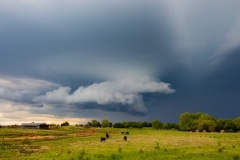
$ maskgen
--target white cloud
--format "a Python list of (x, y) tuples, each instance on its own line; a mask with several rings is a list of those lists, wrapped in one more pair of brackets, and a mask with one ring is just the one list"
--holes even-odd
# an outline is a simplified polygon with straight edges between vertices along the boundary
[(36, 96), (43, 91), (46, 90), (52, 89), (58, 87), (59, 85), (49, 82), (43, 80), (39, 80), (26, 78), (22, 78), (6, 77), (0, 77), (0, 99), (12, 100), (12, 101), (16, 100), (20, 101), (24, 99), (25, 98), (33, 97)]
[(176, 91), (170, 88), (170, 84), (156, 81), (148, 77), (140, 77), (132, 79), (130, 78), (118, 81), (108, 81), (99, 83), (95, 83), (91, 85), (87, 86), (80, 86), (76, 91), (72, 92), (70, 87), (61, 87), (55, 90), (47, 92), (45, 95), (42, 95), (35, 98), (34, 101), (42, 103), (59, 103), (68, 104), (81, 103), (94, 102), (98, 104), (104, 105), (112, 103), (119, 103), (125, 105), (130, 105), (132, 110), (142, 112), (146, 112), (147, 110), (144, 105), (142, 98), (140, 95), (142, 93), (153, 93), (155, 92), (168, 94)]
[(3, 87), (14, 90), (19, 90), (28, 89), (39, 88), (53, 86), (57, 86), (59, 85), (43, 80), (39, 80), (35, 79), (25, 78), (8, 77), (4, 76), (5, 77), (0, 77), (0, 87)]

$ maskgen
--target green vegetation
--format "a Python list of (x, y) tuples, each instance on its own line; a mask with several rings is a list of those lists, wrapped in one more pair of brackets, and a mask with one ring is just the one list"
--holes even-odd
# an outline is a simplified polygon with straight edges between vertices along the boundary
[[(217, 119), (209, 114), (200, 112), (194, 113), (185, 112), (179, 116), (179, 123), (162, 123), (159, 119), (152, 122), (139, 122), (129, 121), (112, 123), (107, 119), (103, 119), (100, 124), (97, 120), (93, 120), (84, 125), (71, 126), (67, 121), (59, 125), (51, 125), (50, 130), (26, 129), (18, 128), (17, 124), (9, 127), (0, 126), (0, 160), (14, 159), (25, 160), (25, 159), (74, 160), (93, 160), (97, 159), (104, 160), (149, 160), (164, 159), (168, 160), (175, 159), (183, 160), (194, 159), (198, 160), (203, 159), (210, 160), (215, 159), (236, 160), (240, 160), (240, 152), (239, 154), (240, 144), (240, 129), (240, 117), (233, 119)], [(107, 132), (111, 136), (104, 142), (100, 142), (100, 137), (104, 137)], [(127, 141), (122, 140), (127, 135)]]
[(101, 127), (100, 121), (99, 123), (97, 120), (92, 120), (91, 123), (90, 123), (92, 127)]
[[(240, 158), (239, 150), (240, 148), (240, 133), (196, 132), (188, 132), (178, 131), (173, 129), (169, 130), (156, 130), (150, 127), (141, 129), (133, 128), (87, 128), (72, 126), (66, 126), (61, 128), (52, 130), (22, 129), (18, 128), (12, 129), (6, 128), (8, 129), (0, 128), (0, 160), (11, 159), (16, 159), (23, 160), (27, 159), (72, 160), (93, 160), (97, 159), (104, 160), (116, 160), (121, 159), (125, 160), (140, 159), (152, 160), (161, 159), (177, 159), (181, 160), (194, 159), (198, 160), (207, 159), (223, 159), (236, 160)], [(111, 137), (104, 142), (100, 142), (100, 137), (104, 136), (107, 131)], [(121, 132), (129, 131), (128, 139), (125, 143)]]
[(163, 126), (160, 120), (154, 120), (152, 124), (152, 128), (157, 130), (163, 128), (162, 126)]
[(108, 127), (112, 127), (112, 123), (111, 122), (110, 123), (108, 119), (104, 119), (103, 118), (101, 127), (105, 128)]
[(69, 126), (69, 122), (66, 121), (62, 123), (61, 126)]
[(92, 121), (88, 123), (84, 126), (89, 128), (91, 127), (108, 128), (106, 127), (121, 128), (136, 128), (151, 127), (156, 130), (161, 129), (174, 129), (184, 131), (214, 132), (235, 132), (240, 131), (240, 117), (238, 117), (234, 119), (217, 119), (211, 115), (210, 115), (206, 113), (198, 112), (194, 113), (187, 112), (183, 113), (179, 116), (179, 122), (177, 123), (164, 123), (159, 120), (155, 120), (152, 122), (140, 122), (130, 121), (118, 122), (114, 123), (114, 124), (107, 119), (103, 119), (101, 123), (96, 120), (92, 120)]
[(192, 113), (186, 112), (182, 114), (181, 114), (179, 118), (179, 129), (183, 131), (197, 131), (195, 130), (202, 131), (215, 132), (215, 131), (219, 132), (224, 130), (224, 132), (235, 132), (240, 131), (240, 117), (238, 117), (234, 119), (218, 119), (218, 120), (212, 116), (206, 113), (196, 112), (198, 113)]

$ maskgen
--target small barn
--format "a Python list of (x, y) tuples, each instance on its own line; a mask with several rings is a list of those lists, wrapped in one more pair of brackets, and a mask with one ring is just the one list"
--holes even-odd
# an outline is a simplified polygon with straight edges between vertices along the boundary
[(32, 129), (49, 129), (49, 125), (45, 123), (37, 123), (31, 122), (33, 123), (22, 123), (21, 128)]

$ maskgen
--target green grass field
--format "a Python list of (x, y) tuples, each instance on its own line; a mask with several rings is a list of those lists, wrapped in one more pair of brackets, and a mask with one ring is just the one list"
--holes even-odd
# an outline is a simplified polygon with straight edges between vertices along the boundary
[[(97, 129), (96, 130), (95, 134), (93, 129), (88, 129), (73, 127), (66, 127), (56, 130), (46, 130), (24, 129), (0, 129), (0, 160), (15, 159), (27, 159), (31, 160), (35, 159), (50, 160), (93, 160), (97, 159), (104, 160), (117, 160), (121, 159), (130, 160), (165, 160), (174, 159), (185, 160), (189, 159), (226, 160), (240, 160), (240, 133), (212, 133), (190, 132), (183, 132), (172, 130), (154, 130), (150, 128), (134, 129), (103, 129), (105, 128)], [(105, 132), (110, 133), (110, 138), (104, 142), (100, 142), (100, 137), (105, 136)], [(129, 131), (128, 140), (125, 142), (121, 133), (123, 131)]]

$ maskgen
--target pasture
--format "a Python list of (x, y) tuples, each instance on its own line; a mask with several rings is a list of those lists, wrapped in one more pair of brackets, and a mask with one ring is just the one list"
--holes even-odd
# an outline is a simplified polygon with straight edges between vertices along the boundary
[[(150, 128), (134, 129), (122, 129), (108, 128), (86, 129), (73, 126), (69, 126), (58, 129), (52, 130), (22, 129), (18, 128), (14, 129), (6, 129), (0, 128), (0, 159), (3, 160), (11, 159), (28, 160), (40, 159), (45, 160), (93, 160), (97, 159), (104, 160), (155, 160), (159, 159), (168, 160), (174, 159), (183, 160), (191, 159), (222, 160), (240, 160), (240, 133), (213, 133), (191, 132), (184, 132), (173, 130), (154, 130)], [(104, 142), (100, 142), (100, 138), (105, 136), (106, 132), (111, 136)], [(129, 135), (127, 135), (127, 141), (124, 141), (122, 132), (125, 132), (129, 130)]]

